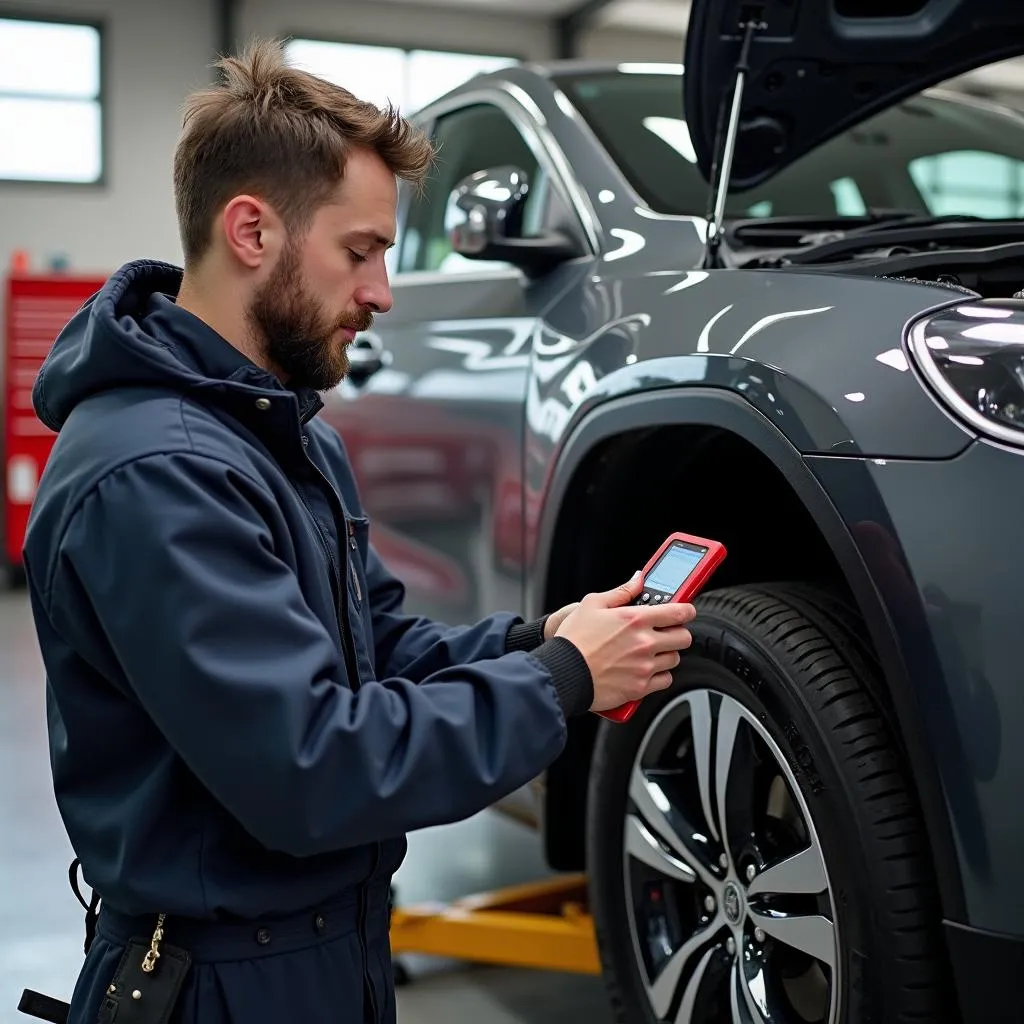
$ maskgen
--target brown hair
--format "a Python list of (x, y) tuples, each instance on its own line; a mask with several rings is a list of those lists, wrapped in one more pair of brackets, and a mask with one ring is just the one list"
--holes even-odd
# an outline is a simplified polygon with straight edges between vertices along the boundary
[(193, 94), (187, 102), (182, 133), (174, 157), (174, 192), (186, 267), (200, 259), (209, 246), (215, 214), (234, 196), (249, 191), (270, 202), (291, 231), (303, 232), (343, 178), (347, 154), (356, 146), (374, 150), (396, 176), (419, 186), (429, 170), (434, 151), (428, 138), (389, 105), (383, 109), (359, 99), (347, 90), (287, 64), (280, 41), (266, 40), (252, 43), (240, 57), (222, 57), (215, 65), (222, 74), (222, 84)]

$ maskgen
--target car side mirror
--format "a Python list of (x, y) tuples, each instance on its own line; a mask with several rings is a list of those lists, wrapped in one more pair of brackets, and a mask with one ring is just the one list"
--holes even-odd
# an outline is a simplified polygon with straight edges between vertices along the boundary
[(480, 170), (464, 178), (450, 194), (445, 220), (449, 241), (454, 252), (467, 259), (509, 262), (531, 275), (543, 273), (556, 265), (579, 254), (569, 238), (556, 232), (524, 236), (524, 212), (531, 185), (527, 173), (514, 166), (504, 165)]

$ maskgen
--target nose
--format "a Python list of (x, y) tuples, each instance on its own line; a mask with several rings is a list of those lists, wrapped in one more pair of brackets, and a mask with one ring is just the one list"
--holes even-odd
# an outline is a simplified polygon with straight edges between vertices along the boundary
[(376, 313), (386, 313), (393, 307), (393, 299), (389, 283), (386, 274), (372, 280), (361, 285), (356, 291), (354, 298), (359, 305)]

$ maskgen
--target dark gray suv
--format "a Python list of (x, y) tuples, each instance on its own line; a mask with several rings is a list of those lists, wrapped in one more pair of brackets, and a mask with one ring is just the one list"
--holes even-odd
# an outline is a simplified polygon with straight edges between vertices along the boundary
[(439, 143), (438, 167), (424, 195), (403, 195), (393, 274), (395, 307), (352, 347), (353, 376), (330, 396), (326, 413), (349, 445), (381, 555), (409, 584), (409, 606), (460, 622), (502, 606), (534, 615), (625, 579), (675, 529), (724, 541), (730, 554), (701, 599), (694, 639), (671, 690), (647, 700), (628, 724), (574, 721), (566, 751), (516, 808), (539, 825), (552, 868), (587, 871), (605, 974), (621, 1021), (797, 1023), (1024, 1020), (1016, 985), (1024, 975), (1024, 906), (1016, 875), (1024, 860), (1024, 553), (1024, 299), (1024, 119), (1013, 112), (930, 87), (972, 67), (1024, 52), (1023, 7), (1001, 0), (778, 0), (755, 5), (693, 0), (684, 81), (681, 67), (571, 64), (511, 68), (470, 81), (418, 115)]

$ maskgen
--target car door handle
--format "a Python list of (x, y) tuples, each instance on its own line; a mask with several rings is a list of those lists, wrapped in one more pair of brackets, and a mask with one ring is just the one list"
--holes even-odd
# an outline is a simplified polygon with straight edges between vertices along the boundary
[(387, 354), (379, 337), (370, 333), (363, 333), (358, 335), (348, 348), (349, 372), (348, 377), (354, 384), (362, 384), (383, 367), (387, 361)]

